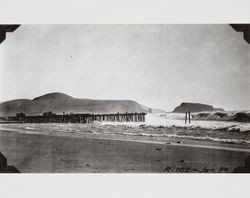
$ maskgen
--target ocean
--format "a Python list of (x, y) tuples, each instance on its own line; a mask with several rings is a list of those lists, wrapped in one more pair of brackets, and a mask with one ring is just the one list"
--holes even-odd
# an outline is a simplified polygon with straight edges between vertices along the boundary
[(95, 122), (91, 124), (71, 123), (33, 123), (11, 124), (0, 124), (0, 130), (15, 131), (20, 133), (35, 134), (57, 135), (64, 134), (71, 135), (69, 134), (86, 135), (94, 135), (98, 137), (123, 136), (127, 139), (134, 137), (144, 137), (153, 138), (162, 141), (172, 138), (183, 140), (191, 140), (221, 143), (237, 144), (242, 145), (250, 145), (250, 123), (223, 121), (199, 120), (193, 120), (189, 123), (185, 124), (184, 115), (172, 113), (163, 113), (159, 114), (150, 114), (146, 115), (146, 122), (124, 122), (120, 123), (114, 122)]

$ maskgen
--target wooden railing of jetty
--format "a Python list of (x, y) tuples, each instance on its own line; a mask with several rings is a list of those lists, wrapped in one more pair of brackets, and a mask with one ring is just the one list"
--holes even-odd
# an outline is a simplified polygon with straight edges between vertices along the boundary
[(13, 122), (35, 123), (91, 123), (95, 121), (100, 121), (100, 122), (104, 121), (109, 122), (145, 122), (145, 117), (146, 113), (136, 113), (138, 112), (132, 113), (126, 113), (106, 114), (66, 114), (58, 115), (51, 112), (47, 112), (42, 115), (38, 116), (25, 116), (25, 114), (17, 114), (17, 116), (13, 117), (9, 117), (5, 118), (6, 121)]

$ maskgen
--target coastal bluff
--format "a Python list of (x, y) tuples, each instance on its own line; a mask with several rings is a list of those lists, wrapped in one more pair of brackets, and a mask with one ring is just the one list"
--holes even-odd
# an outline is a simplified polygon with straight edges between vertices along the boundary
[(224, 109), (220, 108), (215, 108), (211, 105), (199, 103), (190, 103), (184, 102), (182, 103), (173, 110), (174, 113), (184, 113), (190, 111), (190, 112), (194, 112), (211, 111), (224, 111)]

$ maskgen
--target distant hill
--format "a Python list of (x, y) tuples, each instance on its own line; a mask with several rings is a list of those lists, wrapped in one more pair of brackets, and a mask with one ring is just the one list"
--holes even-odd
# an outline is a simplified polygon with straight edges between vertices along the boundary
[(131, 100), (103, 100), (81, 99), (72, 97), (63, 93), (54, 92), (56, 93), (51, 93), (38, 97), (34, 98), (33, 100), (25, 99), (20, 99), (4, 102), (0, 104), (0, 116), (15, 116), (17, 112), (22, 112), (28, 115), (40, 115), (47, 111), (51, 111), (58, 114), (62, 114), (63, 112), (68, 113), (116, 113), (118, 112), (123, 113), (128, 112), (132, 113), (137, 112), (148, 112), (148, 109), (136, 102)]
[(190, 112), (194, 112), (211, 111), (224, 111), (224, 109), (220, 108), (214, 108), (213, 106), (205, 104), (197, 103), (181, 103), (181, 105), (177, 107), (173, 110), (173, 112), (178, 113), (184, 113), (190, 111)]

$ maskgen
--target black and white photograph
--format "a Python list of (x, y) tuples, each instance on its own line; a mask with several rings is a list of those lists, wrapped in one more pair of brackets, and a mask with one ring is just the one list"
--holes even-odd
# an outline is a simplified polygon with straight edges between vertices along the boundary
[(0, 173), (6, 173), (187, 173), (250, 173), (250, 28), (250, 24), (237, 24), (232, 24), (47, 24), (0, 24)]

